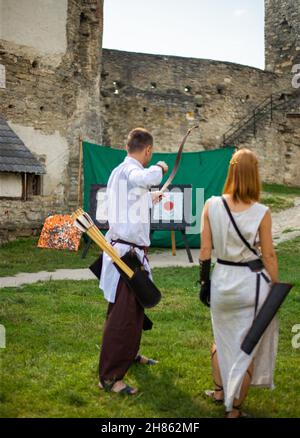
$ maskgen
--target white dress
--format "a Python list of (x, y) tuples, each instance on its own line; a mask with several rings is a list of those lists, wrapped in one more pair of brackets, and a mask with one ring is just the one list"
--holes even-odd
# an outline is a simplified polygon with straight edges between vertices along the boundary
[[(254, 358), (254, 371), (250, 385), (274, 388), (273, 378), (278, 340), (278, 324), (277, 317), (274, 318), (251, 355), (245, 353), (239, 348), (253, 321), (255, 305), (256, 285), (256, 273), (251, 271), (249, 267), (232, 266), (216, 263), (211, 276), (211, 311), (213, 332), (218, 354), (218, 358), (224, 391), (224, 403), (227, 411), (231, 410), (234, 398), (239, 398), (241, 385), (245, 374), (249, 366)], [(208, 214), (212, 233), (213, 247), (213, 256), (225, 260), (237, 262), (246, 262), (257, 258), (243, 243), (233, 226), (220, 196), (212, 196), (208, 203)], [(257, 246), (258, 227), (269, 207), (257, 202), (243, 212), (231, 212), (242, 234), (251, 246)], [(260, 286), (260, 295), (258, 307), (258, 311), (270, 291), (270, 286), (261, 275)], [(270, 278), (265, 268), (262, 272)]]

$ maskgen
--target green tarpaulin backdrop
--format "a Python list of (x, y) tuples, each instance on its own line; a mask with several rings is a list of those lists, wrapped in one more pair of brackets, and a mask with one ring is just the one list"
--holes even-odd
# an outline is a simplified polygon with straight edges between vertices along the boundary
[[(227, 173), (229, 162), (234, 151), (234, 147), (197, 152), (184, 152), (176, 175), (173, 181), (174, 184), (192, 184), (193, 190), (193, 214), (195, 214), (196, 196), (196, 188), (204, 188), (204, 196), (205, 200), (214, 195), (221, 195)], [(109, 176), (114, 167), (120, 164), (126, 155), (125, 150), (115, 149), (86, 142), (83, 142), (84, 193), (84, 210), (89, 211), (89, 198), (90, 186), (93, 184), (107, 184)], [(170, 231), (155, 231), (152, 238), (152, 246), (163, 247), (171, 247)], [(158, 153), (153, 154), (151, 164), (155, 164), (157, 161), (162, 160), (168, 164), (170, 172), (175, 163), (176, 153)], [(195, 248), (199, 247), (199, 234), (186, 235), (190, 246)], [(176, 232), (176, 241), (177, 247), (183, 247), (183, 243), (179, 232)]]

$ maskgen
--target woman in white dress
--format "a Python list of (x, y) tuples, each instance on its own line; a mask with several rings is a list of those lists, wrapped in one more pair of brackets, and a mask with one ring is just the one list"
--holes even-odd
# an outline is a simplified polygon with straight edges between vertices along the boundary
[[(251, 246), (257, 249), (262, 258), (264, 268), (258, 272), (254, 272), (244, 263), (258, 258), (243, 242), (232, 224), (221, 196), (213, 196), (205, 202), (202, 218), (200, 261), (202, 289), (210, 286), (211, 294), (211, 315), (215, 343), (212, 348), (212, 368), (215, 391), (205, 391), (207, 396), (220, 403), (224, 403), (228, 419), (247, 415), (240, 410), (250, 385), (273, 388), (273, 379), (278, 339), (278, 324), (276, 316), (262, 337), (252, 354), (248, 355), (241, 350), (240, 346), (253, 321), (255, 310), (258, 311), (268, 294), (272, 282), (278, 282), (277, 258), (272, 241), (272, 227), (270, 209), (259, 202), (261, 186), (256, 155), (248, 149), (240, 149), (232, 156), (223, 192), (223, 196), (241, 233)], [(210, 262), (212, 254), (218, 258), (209, 281)]]

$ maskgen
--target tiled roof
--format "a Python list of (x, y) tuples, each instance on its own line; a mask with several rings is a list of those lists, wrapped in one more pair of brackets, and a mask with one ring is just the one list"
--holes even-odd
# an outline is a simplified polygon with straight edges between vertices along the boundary
[(9, 126), (4, 118), (0, 114), (0, 171), (9, 172), (24, 172), (38, 174), (44, 174), (46, 172), (44, 167), (25, 145), (22, 141)]

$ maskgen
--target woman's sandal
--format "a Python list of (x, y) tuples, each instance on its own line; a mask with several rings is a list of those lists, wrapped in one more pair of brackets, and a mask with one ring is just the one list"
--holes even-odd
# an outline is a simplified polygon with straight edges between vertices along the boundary
[[(223, 386), (220, 385), (214, 381), (215, 387), (216, 387), (215, 390), (205, 390), (205, 395), (210, 398), (217, 404), (222, 404), (224, 403), (224, 399), (218, 399), (215, 397), (215, 393), (223, 391)], [(212, 361), (213, 357), (217, 351), (217, 349), (215, 349), (211, 354), (211, 359)]]
[(126, 384), (125, 385), (121, 390), (117, 391), (113, 390), (113, 387), (116, 382), (117, 381), (112, 381), (114, 382), (99, 382), (98, 387), (99, 385), (99, 388), (104, 390), (107, 392), (113, 392), (118, 394), (135, 395), (138, 391), (130, 386)]
[(226, 414), (226, 418), (251, 418), (251, 415), (250, 415), (246, 413), (241, 410), (241, 405), (237, 406), (233, 406), (233, 409), (238, 411), (238, 415), (234, 417), (228, 417), (228, 414), (232, 411), (227, 411)]
[[(251, 418), (251, 415), (246, 413), (241, 410), (241, 404), (237, 406), (234, 406), (233, 404), (233, 409), (234, 409), (238, 411), (238, 415), (235, 417), (228, 417), (229, 412), (231, 412), (232, 411), (227, 411), (226, 413), (226, 417), (229, 418)], [(251, 373), (248, 368), (247, 373), (250, 379), (250, 383), (252, 379), (252, 373)]]
[[(137, 355), (135, 359), (134, 358), (134, 362), (147, 365), (155, 365), (159, 362), (153, 359), (148, 359), (141, 355)], [(146, 362), (143, 362), (143, 359), (147, 359)]]
[(215, 397), (215, 393), (223, 391), (223, 387), (218, 384), (214, 381), (215, 386), (216, 386), (215, 390), (206, 390), (204, 391), (206, 396), (210, 398), (214, 401), (214, 403), (218, 404), (222, 404), (224, 403), (224, 399), (218, 399)]

